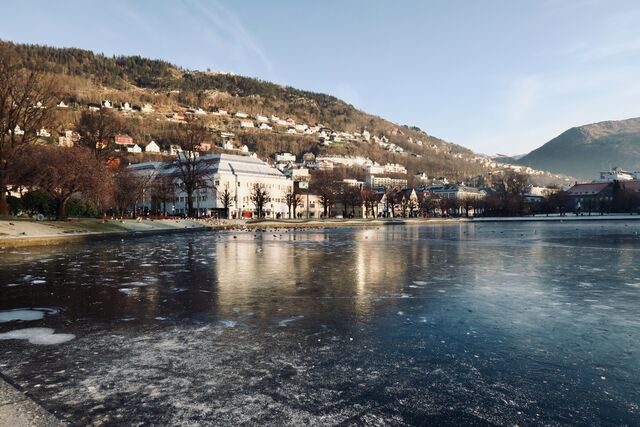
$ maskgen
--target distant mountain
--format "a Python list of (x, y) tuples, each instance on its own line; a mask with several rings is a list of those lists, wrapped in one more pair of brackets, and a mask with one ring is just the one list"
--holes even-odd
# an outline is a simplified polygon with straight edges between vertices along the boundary
[(518, 163), (516, 162), (527, 154), (513, 155), (511, 156), (498, 153), (488, 155), (489, 158), (496, 161), (504, 163)]
[(552, 140), (518, 160), (517, 163), (535, 168), (568, 175), (587, 180), (595, 179), (601, 170), (607, 170), (615, 166), (629, 170), (640, 170), (640, 117), (624, 120), (602, 122), (571, 128)]

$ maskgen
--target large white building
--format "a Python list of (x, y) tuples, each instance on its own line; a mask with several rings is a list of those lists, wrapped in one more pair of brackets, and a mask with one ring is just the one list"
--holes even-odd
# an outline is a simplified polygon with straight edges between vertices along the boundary
[[(270, 194), (263, 209), (266, 217), (271, 218), (287, 218), (288, 209), (285, 195), (293, 186), (293, 182), (285, 177), (281, 172), (256, 157), (224, 154), (202, 155), (199, 160), (207, 163), (207, 187), (197, 191), (193, 196), (194, 208), (199, 216), (217, 215), (221, 217), (225, 215), (224, 207), (219, 199), (220, 193), (227, 189), (231, 192), (232, 204), (229, 210), (229, 217), (235, 218), (255, 216), (256, 207), (251, 200), (250, 195), (255, 184), (262, 186)], [(158, 175), (167, 175), (173, 177), (176, 183), (174, 200), (167, 205), (166, 210), (169, 214), (181, 215), (187, 213), (187, 195), (179, 189), (180, 172), (174, 163), (166, 163), (150, 162), (142, 164), (131, 165), (130, 169), (135, 172), (154, 173)], [(152, 200), (148, 196), (144, 202), (145, 207), (150, 207)]]
[(616, 167), (613, 167), (610, 171), (600, 172), (600, 177), (599, 181), (602, 182), (625, 181), (633, 180), (640, 176), (640, 172), (629, 172)]

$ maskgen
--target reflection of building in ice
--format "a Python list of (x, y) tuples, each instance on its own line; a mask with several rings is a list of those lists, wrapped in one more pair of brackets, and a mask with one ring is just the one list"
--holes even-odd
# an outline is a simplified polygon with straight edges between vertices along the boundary
[(276, 289), (279, 294), (286, 293), (285, 288), (289, 287), (295, 291), (296, 278), (295, 269), (302, 268), (300, 264), (304, 264), (304, 257), (293, 260), (293, 246), (287, 242), (263, 239), (261, 234), (238, 234), (236, 239), (227, 239), (217, 242), (215, 246), (218, 302), (221, 308), (258, 304), (262, 298), (268, 298), (274, 295)]
[(411, 252), (408, 257), (404, 249), (389, 247), (391, 239), (393, 246), (406, 245), (408, 241), (406, 233), (414, 234), (419, 231), (418, 227), (401, 228), (387, 228), (382, 231), (366, 229), (355, 232), (354, 243), (355, 247), (354, 266), (354, 294), (356, 308), (360, 316), (369, 316), (377, 297), (388, 295), (396, 295), (402, 292), (407, 281), (408, 266), (412, 264), (415, 256), (426, 257), (428, 253), (427, 245), (418, 245), (411, 243)]

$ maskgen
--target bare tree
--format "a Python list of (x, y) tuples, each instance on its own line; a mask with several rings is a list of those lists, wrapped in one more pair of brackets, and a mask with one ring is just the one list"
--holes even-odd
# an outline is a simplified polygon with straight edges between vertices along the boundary
[(256, 211), (258, 218), (263, 218), (264, 208), (270, 196), (268, 192), (264, 186), (258, 183), (255, 183), (252, 188), (249, 196), (256, 209)]
[(337, 190), (332, 174), (322, 171), (314, 175), (311, 184), (314, 192), (315, 192), (319, 195), (320, 203), (323, 207), (323, 213), (324, 217), (329, 217), (331, 214), (331, 209), (335, 202)]
[(395, 189), (393, 189), (388, 191), (385, 195), (385, 210), (391, 217), (395, 217), (395, 206), (399, 201), (399, 195)]
[[(120, 212), (120, 215), (124, 217), (129, 207), (134, 207), (138, 197), (140, 187), (139, 178), (129, 170), (125, 168), (118, 171), (115, 175), (115, 180), (114, 201), (116, 210)], [(134, 213), (132, 209), (132, 217)]]
[(361, 198), (365, 207), (364, 217), (369, 217), (370, 214), (374, 219), (376, 216), (376, 207), (378, 203), (378, 199), (375, 193), (369, 190), (361, 190)]
[(296, 189), (292, 186), (285, 192), (285, 201), (287, 205), (288, 209), (289, 218), (295, 218), (296, 213), (296, 209), (298, 205), (302, 200), (302, 196), (296, 192)]
[(57, 88), (52, 78), (40, 73), (32, 71), (26, 71), (19, 62), (15, 53), (8, 44), (0, 44), (0, 215), (5, 215), (9, 213), (9, 207), (7, 203), (7, 187), (10, 183), (13, 166), (12, 162), (19, 150), (37, 139), (37, 132), (51, 120), (54, 115), (55, 100), (57, 95)]
[(225, 210), (225, 215), (228, 220), (230, 213), (230, 209), (234, 201), (234, 197), (229, 188), (228, 184), (225, 184), (221, 189), (217, 189), (217, 197), (220, 202)]
[(162, 174), (157, 176), (154, 180), (151, 187), (152, 196), (152, 200), (153, 200), (162, 206), (162, 211), (165, 216), (167, 215), (167, 204), (175, 198), (175, 189), (174, 180), (171, 176)]
[(82, 147), (69, 148), (56, 146), (33, 146), (28, 156), (22, 157), (29, 160), (32, 166), (28, 175), (23, 178), (32, 188), (42, 189), (52, 196), (56, 203), (56, 215), (59, 220), (66, 217), (67, 204), (72, 197), (77, 197), (87, 200), (95, 200), (105, 195), (109, 188), (106, 184), (110, 178), (110, 174), (104, 164), (97, 161), (89, 151)]
[(210, 162), (200, 156), (200, 145), (210, 139), (210, 135), (206, 128), (199, 126), (190, 126), (179, 134), (179, 144), (183, 151), (178, 154), (174, 164), (177, 177), (177, 187), (186, 194), (187, 206), (187, 214), (190, 216), (195, 216), (194, 205), (194, 193), (200, 189), (207, 188), (208, 184), (207, 176), (209, 172)]
[(77, 130), (81, 137), (80, 144), (90, 149), (95, 153), (96, 158), (107, 159), (113, 155), (113, 147), (110, 142), (113, 137), (122, 130), (122, 124), (118, 117), (111, 111), (106, 109), (101, 109), (98, 111), (83, 111), (80, 116), (76, 125)]

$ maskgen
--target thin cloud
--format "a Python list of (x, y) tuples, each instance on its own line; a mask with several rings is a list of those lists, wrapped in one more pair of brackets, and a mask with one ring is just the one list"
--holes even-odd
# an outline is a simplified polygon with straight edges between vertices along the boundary
[(248, 58), (257, 57), (264, 67), (269, 71), (273, 70), (273, 65), (262, 48), (246, 28), (235, 14), (222, 4), (216, 1), (203, 2), (199, 0), (190, 0), (186, 2), (197, 10), (199, 16), (203, 17), (205, 21), (201, 25), (210, 24), (206, 28), (210, 37), (219, 45), (221, 41), (225, 44), (227, 49), (235, 50)]
[(577, 55), (584, 61), (589, 61), (606, 59), (618, 55), (625, 55), (640, 52), (640, 38), (635, 39), (616, 41), (588, 47), (577, 51)]

